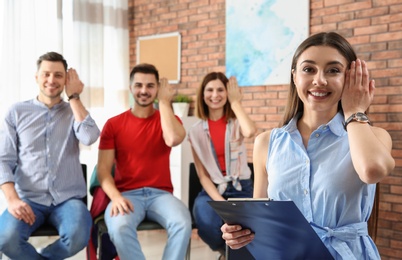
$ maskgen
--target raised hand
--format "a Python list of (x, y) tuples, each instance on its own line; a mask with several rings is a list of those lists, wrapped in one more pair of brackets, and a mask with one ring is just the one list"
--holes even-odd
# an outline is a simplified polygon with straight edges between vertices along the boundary
[(365, 112), (373, 101), (375, 86), (374, 80), (369, 80), (369, 74), (366, 62), (359, 59), (352, 62), (350, 69), (346, 74), (345, 82), (341, 101), (343, 110), (346, 118), (353, 113), (360, 112)]
[(171, 102), (172, 99), (174, 95), (175, 90), (174, 90), (173, 86), (171, 86), (166, 78), (162, 78), (160, 81), (160, 84), (158, 92), (158, 98), (159, 102), (164, 101)]
[(71, 68), (67, 71), (67, 77), (65, 91), (67, 95), (67, 96), (71, 96), (73, 94), (81, 94), (83, 90), (84, 86), (84, 85), (79, 78), (79, 77), (75, 69)]
[(234, 76), (231, 76), (227, 85), (228, 97), (230, 104), (232, 104), (237, 101), (240, 102), (242, 98), (242, 94), (238, 85), (237, 80)]

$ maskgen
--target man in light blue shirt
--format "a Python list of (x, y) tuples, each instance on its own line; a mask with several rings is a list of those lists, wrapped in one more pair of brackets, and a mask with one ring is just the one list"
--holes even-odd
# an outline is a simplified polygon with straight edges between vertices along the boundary
[[(10, 108), (0, 129), (0, 186), (6, 198), (8, 207), (0, 217), (0, 251), (12, 259), (64, 259), (76, 254), (88, 244), (92, 220), (86, 206), (82, 200), (86, 193), (86, 187), (79, 159), (79, 143), (86, 145), (91, 145), (99, 138), (100, 130), (83, 105), (79, 97), (83, 90), (83, 85), (74, 69), (67, 69), (67, 63), (63, 56), (54, 52), (49, 52), (41, 56), (37, 62), (36, 82), (39, 88), (39, 95), (34, 99), (15, 104)], [(30, 234), (46, 221), (55, 226), (58, 230), (60, 238), (42, 250), (39, 254), (34, 247), (27, 242)], [(68, 102), (63, 101), (61, 94), (65, 90), (68, 98)]]

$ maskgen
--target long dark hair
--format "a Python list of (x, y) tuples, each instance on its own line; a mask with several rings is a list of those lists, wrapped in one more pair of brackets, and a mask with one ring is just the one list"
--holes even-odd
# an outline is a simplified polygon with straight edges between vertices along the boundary
[[(303, 52), (310, 47), (315, 46), (327, 46), (335, 48), (347, 61), (347, 67), (350, 68), (351, 62), (357, 60), (357, 55), (348, 41), (340, 35), (334, 32), (323, 32), (311, 36), (302, 42), (296, 50), (292, 60), (291, 70), (296, 70), (297, 62)], [(293, 80), (293, 74), (291, 71), (289, 89), (287, 102), (283, 118), (279, 125), (280, 127), (286, 125), (294, 117), (299, 113), (303, 113), (304, 105), (297, 93), (296, 87)], [(376, 241), (378, 222), (379, 200), (379, 191), (380, 185), (376, 184), (376, 192), (373, 207), (371, 215), (368, 221), (368, 231), (373, 240)], [(341, 104), (341, 100), (338, 103), (338, 111), (343, 112)]]
[[(338, 50), (341, 55), (344, 56), (347, 61), (349, 69), (351, 62), (356, 60), (357, 58), (356, 54), (349, 42), (345, 38), (338, 34), (334, 32), (323, 32), (311, 36), (302, 42), (297, 49), (294, 54), (292, 61), (291, 69), (290, 82), (287, 103), (285, 109), (284, 117), (280, 123), (280, 127), (287, 124), (296, 114), (304, 112), (303, 111), (304, 106), (301, 100), (298, 96), (295, 84), (294, 85), (292, 70), (296, 70), (297, 62), (299, 58), (304, 51), (310, 47), (315, 46), (327, 46), (332, 47)], [(341, 105), (341, 101), (339, 101), (338, 106), (338, 111), (343, 111)]]
[[(203, 120), (207, 120), (209, 117), (209, 110), (207, 105), (204, 100), (204, 90), (206, 86), (210, 81), (217, 80), (217, 79), (221, 81), (225, 87), (226, 91), (227, 89), (227, 84), (229, 80), (228, 79), (222, 72), (210, 72), (204, 77), (200, 86), (197, 91), (196, 102), (196, 106), (195, 115), (199, 118)], [(233, 110), (232, 110), (229, 102), (228, 100), (224, 106), (224, 110), (223, 112), (227, 120), (231, 118), (235, 118), (235, 114)]]

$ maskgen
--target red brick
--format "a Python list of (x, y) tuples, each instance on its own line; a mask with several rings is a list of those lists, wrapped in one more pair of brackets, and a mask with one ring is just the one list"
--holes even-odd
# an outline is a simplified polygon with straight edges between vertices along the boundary
[(354, 30), (356, 36), (357, 35), (364, 35), (376, 33), (376, 34), (381, 33), (387, 32), (388, 30), (388, 26), (384, 24), (379, 25), (373, 26), (359, 27)]
[(342, 5), (350, 3), (352, 3), (355, 1), (353, 0), (324, 0), (323, 3), (324, 1), (324, 6), (335, 6)]
[[(382, 259), (396, 259), (401, 256), (402, 226), (401, 216), (402, 200), (401, 190), (402, 184), (402, 45), (402, 0), (310, 0), (310, 34), (325, 31), (335, 31), (347, 38), (357, 52), (358, 57), (366, 60), (370, 69), (370, 76), (376, 80), (375, 98), (370, 109), (371, 117), (376, 125), (384, 128), (390, 132), (393, 142), (392, 155), (395, 159), (396, 169), (381, 182), (381, 211), (379, 219), (379, 238), (377, 242)], [(202, 0), (198, 1), (184, 0), (171, 1), (161, 0), (128, 0), (129, 11), (128, 18), (130, 41), (130, 68), (136, 63), (136, 39), (141, 36), (157, 34), (163, 32), (179, 31), (182, 36), (181, 83), (177, 86), (181, 92), (194, 95), (203, 77), (210, 71), (225, 71), (225, 0)], [(275, 85), (273, 86), (250, 86), (242, 88), (243, 96), (242, 105), (256, 123), (258, 133), (277, 127), (283, 113), (288, 93), (288, 85)], [(248, 160), (252, 161), (253, 137), (246, 142)]]
[(379, 34), (371, 35), (370, 40), (372, 42), (383, 42), (401, 40), (402, 38), (402, 31), (398, 31), (400, 32), (395, 32), (383, 33)]
[(357, 2), (353, 1), (352, 3), (340, 5), (339, 8), (339, 12), (345, 12), (356, 11), (364, 9), (368, 9), (372, 8), (372, 4), (370, 3), (373, 1), (361, 1)]
[(384, 16), (373, 17), (371, 20), (373, 25), (380, 24), (386, 24), (394, 22), (397, 22), (402, 20), (402, 13), (394, 13), (396, 14), (382, 15)]
[(389, 10), (389, 8), (387, 7), (378, 7), (376, 8), (364, 9), (360, 11), (356, 11), (355, 14), (355, 16), (358, 20), (359, 18), (372, 17), (379, 16), (388, 14)]

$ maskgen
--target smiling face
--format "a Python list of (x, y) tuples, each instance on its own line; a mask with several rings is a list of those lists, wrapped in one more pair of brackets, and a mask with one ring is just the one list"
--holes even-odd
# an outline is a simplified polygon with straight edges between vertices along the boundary
[(311, 110), (319, 112), (328, 112), (332, 114), (336, 113), (338, 108), (338, 103), (341, 98), (345, 79), (345, 74), (348, 64), (344, 56), (339, 53), (337, 49), (327, 46), (313, 46), (306, 49), (300, 56), (297, 61), (295, 70), (292, 71), (294, 83), (296, 87), (298, 95), (304, 105), (304, 113), (307, 110)]
[(61, 93), (63, 92), (66, 81), (66, 72), (64, 66), (62, 62), (55, 62), (44, 60), (41, 64), (36, 74), (35, 78), (40, 90), (39, 96), (38, 97), (39, 101), (46, 103), (50, 103), (57, 102), (61, 99)]
[(227, 100), (227, 91), (225, 86), (222, 82), (222, 81), (218, 79), (208, 82), (204, 89), (203, 95), (204, 97), (204, 101), (208, 107), (210, 111), (213, 110), (222, 110), (222, 113)]
[(152, 105), (157, 96), (158, 88), (158, 83), (154, 74), (144, 73), (138, 72), (134, 74), (134, 77), (130, 89), (136, 104), (142, 107), (146, 107)]

